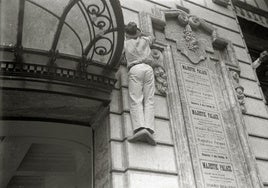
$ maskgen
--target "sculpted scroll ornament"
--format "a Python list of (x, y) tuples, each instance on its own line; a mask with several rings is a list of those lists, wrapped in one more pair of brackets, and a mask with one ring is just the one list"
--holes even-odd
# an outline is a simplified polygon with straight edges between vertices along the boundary
[(156, 88), (162, 95), (166, 96), (167, 90), (167, 77), (165, 69), (163, 67), (163, 55), (161, 51), (157, 49), (152, 49), (152, 56), (154, 60), (154, 65), (152, 65), (154, 72), (155, 80), (155, 84)]
[(235, 89), (237, 98), (241, 108), (242, 113), (245, 113), (246, 112), (245, 101), (244, 88), (240, 85), (239, 80), (239, 76), (237, 72), (233, 71), (231, 72), (232, 74), (233, 82)]

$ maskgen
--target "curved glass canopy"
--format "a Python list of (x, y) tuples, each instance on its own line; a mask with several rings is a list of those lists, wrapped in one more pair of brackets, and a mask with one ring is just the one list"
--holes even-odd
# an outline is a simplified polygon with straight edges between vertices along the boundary
[[(0, 37), (0, 47), (1, 51), (14, 52), (17, 62), (28, 63), (50, 66), (62, 67), (70, 69), (75, 69), (79, 71), (86, 71), (90, 64), (97, 64), (105, 66), (114, 67), (119, 60), (123, 48), (124, 36), (124, 28), (122, 12), (118, 0), (0, 0), (0, 18), (1, 22)], [(10, 60), (7, 55), (0, 55), (1, 61)]]

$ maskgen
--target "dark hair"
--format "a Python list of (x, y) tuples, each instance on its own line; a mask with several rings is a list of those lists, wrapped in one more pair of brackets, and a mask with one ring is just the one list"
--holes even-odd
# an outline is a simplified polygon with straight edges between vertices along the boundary
[(134, 22), (129, 22), (125, 27), (125, 32), (130, 35), (134, 35), (137, 33), (138, 27), (137, 29), (137, 24)]

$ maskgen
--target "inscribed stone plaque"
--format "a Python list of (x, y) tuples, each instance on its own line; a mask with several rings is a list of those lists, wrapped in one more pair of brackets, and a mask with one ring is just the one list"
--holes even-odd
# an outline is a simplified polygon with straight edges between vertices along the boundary
[(215, 101), (208, 70), (209, 69), (202, 68), (198, 68), (190, 65), (182, 64), (183, 79), (187, 97), (188, 101), (188, 102), (191, 106), (208, 110), (216, 110), (217, 106)]
[(238, 188), (229, 151), (226, 134), (224, 128), (221, 112), (217, 104), (217, 101), (213, 90), (213, 86), (211, 76), (211, 70), (197, 65), (181, 64), (182, 78), (187, 104), (190, 124), (193, 136), (193, 141), (197, 151), (197, 160), (200, 166), (203, 181), (206, 188)]

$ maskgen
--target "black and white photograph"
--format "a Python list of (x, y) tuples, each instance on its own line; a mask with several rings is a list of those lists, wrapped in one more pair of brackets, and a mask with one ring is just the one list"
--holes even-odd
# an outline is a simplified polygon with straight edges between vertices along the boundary
[(0, 0), (0, 188), (268, 188), (268, 0)]

